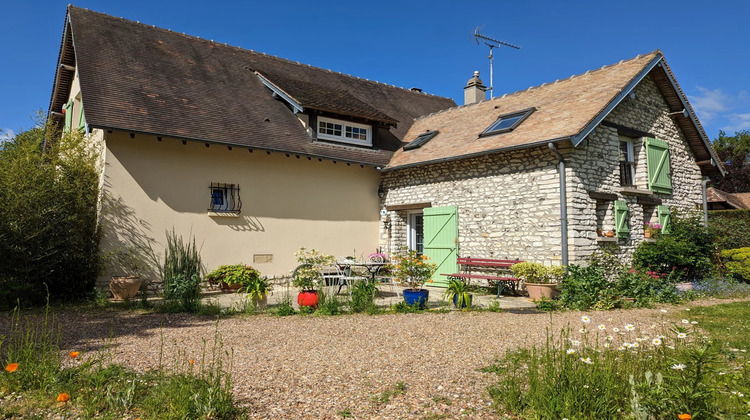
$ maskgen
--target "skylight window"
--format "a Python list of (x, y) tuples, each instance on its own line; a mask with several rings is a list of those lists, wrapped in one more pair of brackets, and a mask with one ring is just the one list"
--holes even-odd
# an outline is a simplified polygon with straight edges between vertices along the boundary
[(482, 136), (488, 136), (508, 132), (513, 130), (517, 127), (530, 115), (536, 110), (533, 108), (524, 110), (499, 116), (497, 120), (479, 135)]
[(406, 151), (419, 148), (425, 144), (439, 133), (438, 131), (429, 131), (420, 135), (414, 140), (409, 143), (402, 148)]

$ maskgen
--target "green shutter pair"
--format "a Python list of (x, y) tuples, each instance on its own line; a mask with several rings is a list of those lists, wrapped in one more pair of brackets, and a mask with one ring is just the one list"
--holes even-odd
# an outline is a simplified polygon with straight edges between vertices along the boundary
[[(67, 133), (71, 132), (73, 125), (73, 116), (74, 100), (70, 100), (64, 107), (65, 113), (65, 123), (63, 131)], [(85, 119), (83, 107), (81, 105), (81, 109), (77, 129), (82, 132), (86, 131), (85, 130)]]
[(651, 191), (662, 193), (672, 193), (671, 172), (669, 146), (667, 142), (651, 138), (646, 138), (646, 150), (648, 177), (648, 186)]
[(627, 238), (629, 233), (629, 226), (628, 222), (629, 216), (629, 210), (627, 204), (627, 202), (618, 200), (614, 202), (615, 218), (615, 232), (617, 237), (622, 238)]

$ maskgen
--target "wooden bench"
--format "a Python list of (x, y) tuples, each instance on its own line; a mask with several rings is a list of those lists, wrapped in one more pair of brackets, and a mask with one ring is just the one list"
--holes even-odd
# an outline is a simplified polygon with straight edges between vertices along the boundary
[[(497, 297), (500, 297), (502, 290), (505, 288), (509, 289), (513, 294), (516, 294), (519, 279), (511, 276), (510, 267), (523, 261), (517, 260), (506, 260), (479, 258), (462, 257), (458, 257), (457, 262), (460, 268), (461, 273), (441, 274), (451, 279), (460, 279), (466, 281), (470, 279), (479, 279), (486, 280), (490, 285), (497, 284)], [(477, 272), (477, 270), (483, 274), (472, 274), (472, 271)], [(484, 274), (488, 272), (494, 272), (495, 275)]]

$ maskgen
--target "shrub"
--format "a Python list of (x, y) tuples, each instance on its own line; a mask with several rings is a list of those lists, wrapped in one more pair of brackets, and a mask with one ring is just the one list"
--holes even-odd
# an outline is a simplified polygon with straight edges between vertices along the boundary
[(99, 268), (97, 214), (97, 206), (99, 195), (99, 176), (96, 165), (98, 155), (79, 132), (62, 135), (53, 125), (40, 123), (37, 127), (20, 133), (12, 139), (0, 144), (0, 245), (0, 308), (11, 309), (18, 298), (22, 303), (44, 304), (48, 291), (51, 301), (71, 300), (92, 295)]
[(331, 255), (323, 254), (315, 249), (308, 250), (303, 247), (296, 252), (297, 260), (300, 265), (293, 271), (293, 285), (299, 288), (303, 291), (313, 291), (320, 285), (323, 280), (321, 269), (335, 263), (335, 258)]
[(568, 276), (561, 282), (559, 300), (564, 307), (572, 309), (587, 309), (591, 307), (600, 299), (602, 291), (611, 287), (610, 282), (605, 278), (603, 269), (596, 266), (590, 266), (584, 267), (576, 265), (570, 265), (568, 268)]
[(716, 247), (721, 250), (750, 247), (750, 210), (744, 210), (720, 211), (709, 211), (709, 225)]
[(712, 234), (704, 227), (703, 222), (698, 215), (675, 212), (672, 216), (672, 223), (671, 232), (667, 234), (662, 233), (659, 240), (655, 242), (644, 242), (639, 245), (634, 254), (633, 264), (647, 271), (654, 271), (664, 274), (668, 274), (676, 270), (683, 278), (692, 279), (704, 276), (712, 271), (714, 250)]
[(750, 282), (750, 247), (746, 247), (744, 248), (733, 249), (721, 251), (720, 255), (724, 263), (727, 273), (737, 280), (742, 280), (746, 282)]
[(185, 311), (193, 311), (197, 309), (200, 295), (200, 282), (201, 260), (195, 244), (195, 240), (192, 236), (187, 242), (173, 231), (167, 233), (167, 247), (165, 251), (164, 263), (161, 268), (164, 284), (164, 295), (165, 301), (179, 301)]
[(377, 290), (376, 284), (368, 281), (358, 281), (353, 285), (352, 289), (350, 307), (351, 311), (355, 313), (367, 312), (370, 313), (377, 307), (374, 302), (376, 290)]
[(394, 266), (392, 270), (395, 277), (410, 290), (421, 290), (425, 282), (432, 282), (431, 276), (435, 273), (437, 266), (435, 263), (428, 262), (429, 257), (425, 255), (418, 255), (417, 251), (403, 248), (399, 254), (394, 257)]
[(527, 283), (546, 284), (557, 283), (562, 276), (563, 272), (563, 268), (559, 266), (553, 266), (547, 267), (542, 264), (534, 262), (524, 262), (511, 265), (511, 270), (515, 276)]

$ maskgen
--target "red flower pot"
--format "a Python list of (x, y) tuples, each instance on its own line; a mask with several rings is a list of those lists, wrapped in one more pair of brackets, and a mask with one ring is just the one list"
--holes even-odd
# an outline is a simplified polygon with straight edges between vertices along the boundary
[(317, 308), (318, 303), (319, 299), (317, 291), (303, 291), (298, 294), (297, 302), (300, 307), (305, 306)]

